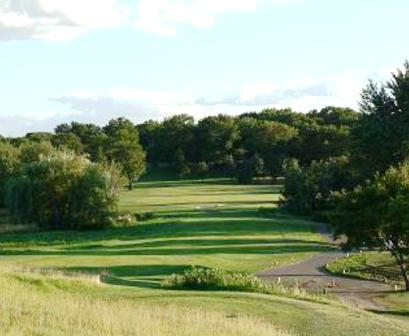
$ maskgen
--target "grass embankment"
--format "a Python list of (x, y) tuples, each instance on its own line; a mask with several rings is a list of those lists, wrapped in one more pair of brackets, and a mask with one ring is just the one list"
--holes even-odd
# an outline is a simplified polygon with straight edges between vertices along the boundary
[[(275, 326), (294, 335), (405, 335), (409, 334), (409, 322), (355, 310), (335, 304), (323, 304), (263, 294), (215, 291), (173, 291), (161, 289), (160, 285), (164, 278), (174, 273), (181, 273), (192, 265), (234, 272), (252, 272), (293, 262), (333, 248), (317, 232), (317, 228), (313, 223), (260, 210), (261, 207), (273, 209), (279, 195), (278, 188), (268, 185), (240, 186), (227, 181), (202, 181), (179, 182), (142, 182), (135, 191), (123, 193), (120, 206), (122, 212), (142, 213), (155, 212), (154, 218), (133, 226), (94, 232), (57, 232), (0, 235), (1, 262), (37, 268), (58, 269), (67, 272), (84, 272), (88, 274), (102, 274), (102, 284), (89, 284), (90, 281), (56, 280), (50, 275), (25, 274), (18, 276), (3, 276), (2, 292), (14, 293), (3, 297), (2, 312), (11, 334), (30, 334), (29, 327), (34, 314), (39, 321), (66, 319), (72, 327), (61, 321), (61, 328), (68, 328), (65, 334), (77, 334), (80, 327), (84, 335), (89, 328), (90, 335), (109, 334), (110, 329), (114, 335), (127, 334), (128, 324), (140, 329), (139, 335), (149, 335), (151, 325), (157, 324), (159, 329), (153, 329), (158, 336), (171, 334), (222, 335), (225, 329), (227, 334), (247, 335), (269, 333), (274, 335)], [(55, 323), (40, 325), (35, 320), (34, 327), (40, 328), (33, 334), (58, 335), (59, 325)], [(109, 321), (104, 325), (104, 315)], [(212, 324), (221, 328), (211, 328)]]

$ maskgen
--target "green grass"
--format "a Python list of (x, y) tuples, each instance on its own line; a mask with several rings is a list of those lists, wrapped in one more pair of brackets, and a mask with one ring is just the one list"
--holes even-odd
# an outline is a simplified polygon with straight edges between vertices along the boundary
[(403, 282), (400, 274), (399, 267), (396, 262), (390, 254), (386, 252), (366, 252), (364, 253), (354, 254), (349, 257), (342, 258), (329, 264), (327, 268), (331, 273), (362, 279), (384, 282), (385, 280), (389, 282), (399, 284)]
[(194, 307), (183, 307), (176, 305), (160, 305), (122, 297), (115, 299), (111, 298), (97, 297), (97, 293), (104, 291), (104, 287), (91, 277), (81, 277), (69, 278), (57, 273), (38, 274), (34, 272), (2, 267), (0, 271), (0, 285), (2, 289), (2, 294), (0, 298), (0, 325), (1, 335), (105, 335), (142, 335), (146, 336), (171, 335), (179, 335), (226, 336), (232, 334), (246, 336), (251, 335), (284, 336), (289, 334), (280, 331), (272, 324), (257, 318), (241, 314), (233, 317)]
[(39, 274), (31, 270), (9, 269), (3, 265), (0, 269), (0, 285), (2, 289), (0, 317), (0, 327), (3, 335), (140, 335), (144, 336), (183, 335), (277, 335), (281, 335), (280, 330), (286, 335), (309, 336), (313, 335), (324, 336), (330, 335), (345, 336), (353, 335), (368, 336), (407, 335), (409, 328), (409, 321), (352, 309), (338, 304), (322, 304), (269, 295), (229, 292), (192, 292), (155, 290), (151, 289), (137, 290), (124, 286), (112, 286), (101, 284), (94, 278), (78, 276), (72, 278), (52, 273)]
[(27, 274), (18, 280), (36, 290), (46, 289), (50, 293), (79, 296), (108, 303), (126, 300), (131, 305), (138, 303), (158, 307), (178, 307), (173, 309), (199, 309), (200, 313), (219, 314), (224, 318), (228, 316), (244, 316), (271, 324), (296, 335), (388, 335), (392, 329), (394, 335), (406, 335), (409, 331), (409, 326), (407, 322), (350, 309), (336, 304), (322, 304), (269, 295), (231, 292), (168, 291), (160, 288), (161, 280), (174, 273), (181, 273), (192, 265), (229, 271), (251, 273), (272, 267), (295, 262), (319, 252), (334, 249), (317, 232), (317, 227), (314, 223), (280, 214), (274, 209), (279, 198), (279, 187), (269, 185), (238, 185), (228, 180), (213, 180), (203, 181), (143, 182), (133, 191), (125, 191), (121, 197), (120, 211), (135, 213), (155, 212), (155, 218), (132, 226), (92, 232), (37, 232), (0, 235), (0, 262), (4, 264), (15, 264), (19, 267), (33, 267), (39, 269), (56, 269), (66, 272), (83, 272), (89, 274), (101, 274), (104, 285), (75, 285), (71, 282), (55, 281), (45, 275), (34, 279)]
[[(63, 268), (67, 270), (110, 273), (109, 281), (138, 286), (157, 286), (164, 277), (173, 273), (180, 273), (191, 265), (218, 268), (230, 271), (253, 272), (296, 261), (316, 253), (332, 249), (317, 233), (315, 224), (273, 214), (274, 203), (278, 198), (278, 187), (265, 185), (240, 186), (224, 180), (211, 180), (206, 182), (195, 181), (181, 182), (156, 182), (142, 183), (133, 191), (123, 193), (120, 205), (121, 212), (155, 212), (155, 218), (130, 227), (112, 229), (96, 232), (56, 232), (7, 235), (0, 237), (2, 261), (46, 267)], [(260, 207), (271, 208), (272, 212), (260, 211)]]

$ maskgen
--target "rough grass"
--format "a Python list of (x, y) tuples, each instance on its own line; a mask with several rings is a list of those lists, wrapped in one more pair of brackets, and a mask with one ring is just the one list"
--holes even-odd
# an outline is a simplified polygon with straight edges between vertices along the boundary
[(0, 298), (0, 325), (1, 335), (134, 335), (142, 336), (182, 335), (262, 335), (276, 335), (325, 336), (329, 335), (346, 336), (354, 335), (365, 336), (404, 336), (408, 334), (409, 328), (408, 322), (348, 308), (344, 306), (315, 303), (265, 295), (228, 292), (169, 292), (161, 290), (133, 290), (129, 287), (111, 286), (98, 283), (98, 278), (78, 275), (72, 278), (58, 272), (38, 273), (32, 270), (22, 271), (15, 267), (11, 269), (3, 265), (0, 269), (0, 284), (2, 291)]
[(69, 294), (57, 289), (56, 284), (85, 288), (95, 286), (89, 278), (83, 279), (78, 277), (70, 279), (58, 274), (39, 275), (1, 268), (0, 273), (0, 284), (2, 291), (0, 298), (0, 325), (1, 335), (131, 335), (155, 336), (170, 335), (207, 335), (211, 336), (232, 335), (255, 335), (284, 336), (289, 334), (277, 330), (273, 325), (260, 319), (243, 315), (238, 315), (233, 318), (219, 313), (201, 310), (193, 307), (189, 308), (173, 306), (161, 306), (143, 303), (139, 303), (134, 300), (102, 300), (71, 293)]
[(296, 284), (291, 285), (280, 282), (265, 283), (257, 277), (251, 274), (224, 271), (224, 270), (199, 267), (194, 266), (185, 270), (183, 274), (173, 274), (162, 281), (162, 288), (178, 290), (214, 290), (246, 292), (252, 292), (265, 294), (280, 295), (287, 297), (295, 298), (314, 302), (327, 303), (332, 302), (324, 295), (315, 294), (307, 292)]

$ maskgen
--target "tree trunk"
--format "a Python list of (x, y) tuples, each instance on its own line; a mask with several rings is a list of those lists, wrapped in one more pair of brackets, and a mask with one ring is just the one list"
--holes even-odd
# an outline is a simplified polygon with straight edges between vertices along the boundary
[(409, 278), (407, 266), (404, 259), (403, 255), (400, 253), (395, 253), (394, 255), (397, 262), (400, 268), (402, 277), (404, 279), (405, 285), (405, 290), (408, 291), (409, 291)]
[(402, 272), (402, 276), (404, 280), (405, 284), (405, 287), (406, 291), (409, 291), (409, 278), (407, 268), (405, 264), (400, 264), (401, 272)]
[(133, 183), (132, 178), (129, 178), (128, 181), (128, 190), (131, 190), (129, 191), (133, 190)]

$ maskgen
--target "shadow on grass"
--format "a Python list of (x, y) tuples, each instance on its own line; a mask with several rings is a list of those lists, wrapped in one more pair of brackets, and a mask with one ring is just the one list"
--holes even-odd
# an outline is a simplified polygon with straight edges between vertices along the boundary
[[(286, 245), (267, 245), (237, 246), (229, 247), (224, 245), (198, 248), (194, 246), (181, 246), (177, 248), (151, 248), (129, 249), (107, 250), (103, 249), (55, 250), (43, 250), (27, 249), (23, 250), (7, 249), (0, 251), (0, 255), (48, 256), (69, 256), (71, 255), (86, 256), (170, 256), (226, 254), (244, 254), (248, 255), (255, 254), (267, 254), (272, 255), (298, 253), (309, 253), (314, 252), (319, 253), (331, 251), (335, 248), (324, 243), (315, 244), (305, 243)], [(163, 245), (166, 246), (166, 241)]]
[(271, 216), (267, 218), (256, 209), (228, 209), (215, 211), (185, 211), (165, 213), (152, 221), (125, 228), (112, 228), (104, 230), (79, 232), (73, 231), (60, 231), (12, 234), (2, 235), (0, 241), (3, 247), (46, 246), (71, 243), (78, 243), (112, 240), (128, 241), (140, 239), (147, 240), (161, 238), (174, 238), (212, 236), (221, 236), (260, 235), (272, 235), (292, 233), (317, 233), (317, 226), (312, 223), (299, 223), (289, 218), (283, 218)]
[(377, 314), (388, 315), (400, 316), (405, 317), (409, 317), (409, 310), (398, 310), (394, 311), (386, 310), (369, 310), (369, 311)]
[(91, 249), (100, 250), (115, 250), (120, 249), (125, 250), (135, 248), (159, 248), (175, 246), (176, 247), (211, 247), (220, 246), (231, 247), (243, 245), (249, 248), (252, 248), (256, 246), (260, 246), (283, 245), (283, 244), (294, 245), (298, 244), (305, 245), (313, 245), (326, 246), (330, 248), (333, 246), (330, 244), (319, 241), (296, 239), (280, 239), (282, 238), (262, 239), (258, 238), (252, 239), (223, 239), (225, 238), (217, 239), (209, 239), (161, 239), (148, 242), (144, 241), (130, 244), (124, 243), (114, 245), (98, 244), (89, 244), (78, 246), (74, 246), (63, 248), (67, 251), (74, 250), (87, 250)]
[(189, 269), (190, 265), (159, 265), (154, 264), (150, 265), (129, 265), (105, 267), (76, 267), (62, 268), (61, 270), (65, 272), (77, 272), (95, 274), (100, 274), (102, 282), (108, 284), (112, 285), (129, 286), (155, 289), (161, 287), (160, 283), (165, 277), (175, 273), (183, 273), (184, 269)]

